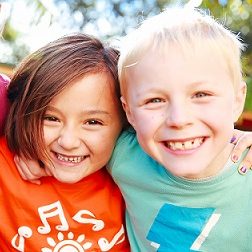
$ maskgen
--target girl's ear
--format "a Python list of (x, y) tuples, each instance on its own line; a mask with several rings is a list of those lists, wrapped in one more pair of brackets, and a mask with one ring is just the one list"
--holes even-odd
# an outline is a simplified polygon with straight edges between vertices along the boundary
[(234, 108), (234, 122), (236, 122), (240, 116), (243, 111), (246, 97), (247, 87), (246, 83), (243, 81), (242, 81), (236, 91), (235, 105)]
[(132, 117), (132, 115), (129, 107), (127, 103), (125, 98), (122, 96), (121, 96), (120, 100), (121, 100), (123, 108), (126, 114), (128, 122), (134, 127), (134, 121)]

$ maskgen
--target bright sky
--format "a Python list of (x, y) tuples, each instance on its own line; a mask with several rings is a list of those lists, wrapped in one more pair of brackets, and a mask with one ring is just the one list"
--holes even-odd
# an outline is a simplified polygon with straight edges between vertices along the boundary
[[(66, 11), (62, 16), (62, 13), (58, 10), (61, 9), (62, 11), (62, 6), (55, 6), (52, 0), (41, 0), (44, 4), (46, 8), (50, 13), (46, 13), (39, 21), (40, 22), (31, 24), (31, 21), (37, 18), (40, 13), (34, 7), (33, 1), (23, 0), (5, 0), (7, 7), (3, 10), (1, 14), (8, 15), (8, 13), (11, 13), (11, 24), (21, 35), (17, 41), (20, 45), (25, 44), (33, 51), (39, 48), (49, 42), (65, 34), (75, 32), (79, 30), (77, 28), (69, 27), (69, 22), (74, 17)], [(94, 28), (93, 24), (91, 23), (86, 24), (84, 32), (91, 34), (98, 37), (102, 37), (104, 35), (109, 34), (109, 31), (116, 30), (117, 26), (110, 27), (112, 26), (104, 17), (100, 17), (97, 21), (98, 27)], [(96, 4), (95, 8), (98, 10), (104, 10), (107, 0), (98, 0), (94, 3)], [(8, 58), (12, 53), (10, 48), (2, 48), (0, 43), (0, 50), (4, 50), (6, 55), (3, 61), (8, 63)], [(195, 6), (199, 6), (202, 2), (202, 0), (189, 0), (188, 4)], [(53, 16), (54, 20), (60, 20), (60, 22), (54, 22), (50, 26), (50, 14), (51, 12)], [(74, 19), (78, 21), (78, 13), (75, 13)]]
[[(48, 42), (57, 38), (64, 34), (77, 31), (69, 28), (63, 27), (63, 23), (67, 24), (72, 17), (71, 16), (63, 15), (59, 12), (59, 6), (55, 6), (52, 0), (41, 0), (45, 6), (53, 15), (54, 19), (57, 19), (61, 21), (61, 25), (59, 22), (53, 22), (53, 25), (50, 26), (50, 14), (48, 13), (44, 15), (38, 24), (31, 25), (31, 20), (38, 15), (38, 11), (34, 8), (34, 4), (26, 4), (31, 1), (25, 0), (6, 0), (2, 2), (9, 3), (9, 9), (12, 8), (11, 13), (11, 21), (14, 28), (22, 33), (20, 40), (30, 47), (32, 51), (37, 49), (42, 46)], [(101, 17), (98, 21), (98, 26), (102, 29), (99, 29), (100, 33), (103, 32), (105, 35), (109, 30), (114, 29), (107, 21), (107, 20)], [(85, 32), (90, 33), (96, 36), (104, 34), (96, 34), (97, 30), (90, 24), (85, 25)], [(106, 0), (96, 0), (96, 9), (103, 9), (105, 4), (106, 4)], [(188, 4), (195, 6), (199, 6), (202, 2), (202, 0), (189, 0)], [(8, 12), (7, 10), (4, 12)], [(75, 19), (79, 17), (75, 17)]]
[[(23, 0), (9, 0), (1, 1), (2, 6), (0, 18), (0, 22), (6, 16), (10, 16), (11, 25), (16, 31), (20, 32), (20, 35), (16, 41), (17, 46), (27, 45), (30, 49), (31, 53), (50, 41), (54, 40), (62, 35), (79, 31), (79, 26), (74, 27), (71, 22), (74, 17), (74, 21), (79, 20), (78, 13), (76, 14), (69, 13), (67, 7), (63, 4), (55, 6), (52, 0), (42, 0), (48, 12), (36, 23), (31, 21), (39, 17), (40, 12), (36, 9), (33, 1)], [(98, 37), (108, 34), (112, 30), (117, 28), (117, 26), (111, 27), (111, 24), (104, 17), (100, 17), (97, 21), (98, 27), (94, 28), (94, 24), (90, 23), (86, 24), (83, 31)], [(3, 43), (0, 42), (1, 62), (5, 62), (12, 63), (13, 48), (3, 41)], [(97, 0), (95, 8), (99, 10), (104, 8), (107, 0)], [(50, 24), (50, 19), (53, 15), (53, 21), (51, 26)], [(62, 14), (61, 10), (64, 10), (64, 14)]]
[[(19, 31), (23, 34), (20, 39), (22, 40), (33, 50), (37, 49), (46, 43), (68, 32), (62, 28), (60, 24), (56, 23), (50, 26), (50, 18), (49, 14), (43, 16), (39, 23), (40, 24), (31, 24), (31, 18), (35, 16), (36, 11), (32, 5), (27, 5), (27, 1), (23, 0), (14, 0), (13, 8), (12, 10), (11, 21), (14, 28)], [(56, 17), (58, 15), (57, 10), (53, 5), (51, 0), (45, 0), (46, 6)]]
[[(7, 2), (12, 3), (13, 7), (11, 17), (11, 21), (14, 27), (23, 34), (22, 39), (31, 49), (32, 51), (40, 47), (48, 42), (57, 38), (64, 34), (79, 31), (76, 26), (75, 31), (73, 27), (70, 28), (66, 26), (69, 24), (69, 19), (73, 18), (72, 16), (68, 16), (66, 12), (64, 16), (59, 11), (60, 7), (53, 4), (53, 0), (43, 0), (44, 4), (49, 12), (53, 13), (54, 20), (60, 19), (61, 23), (57, 22), (53, 22), (53, 25), (50, 26), (50, 14), (48, 13), (44, 15), (38, 24), (33, 24), (31, 27), (31, 21), (34, 17), (34, 13), (38, 13), (32, 5), (27, 5), (28, 0), (6, 0)], [(101, 17), (98, 21), (98, 26), (102, 29), (99, 29), (99, 35), (97, 30), (90, 23), (85, 26), (84, 32), (92, 34), (95, 36), (103, 35), (107, 34), (109, 30), (113, 29), (106, 19)], [(96, 0), (96, 9), (103, 9), (105, 4), (106, 4), (106, 0)], [(78, 15), (77, 17), (75, 13), (75, 20), (78, 20)]]

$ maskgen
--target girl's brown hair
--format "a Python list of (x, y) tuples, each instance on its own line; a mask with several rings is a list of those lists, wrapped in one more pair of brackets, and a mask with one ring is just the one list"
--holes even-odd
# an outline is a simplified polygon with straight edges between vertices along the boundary
[(5, 133), (9, 147), (13, 152), (19, 155), (22, 153), (25, 157), (31, 159), (44, 160), (46, 156), (43, 137), (43, 118), (47, 107), (51, 100), (70, 84), (88, 74), (103, 72), (107, 72), (114, 83), (114, 89), (118, 99), (119, 104), (120, 93), (117, 72), (117, 67), (118, 51), (110, 47), (105, 47), (97, 38), (83, 34), (75, 34), (62, 37), (46, 45), (26, 58), (17, 69), (12, 79), (8, 88), (8, 98), (11, 104), (6, 126)]

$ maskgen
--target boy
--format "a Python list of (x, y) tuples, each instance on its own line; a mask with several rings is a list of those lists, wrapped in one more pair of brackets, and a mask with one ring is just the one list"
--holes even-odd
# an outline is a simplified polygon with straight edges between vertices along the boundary
[(246, 86), (242, 79), (240, 60), (240, 52), (243, 46), (236, 36), (208, 16), (196, 10), (185, 9), (171, 9), (146, 21), (133, 33), (126, 37), (119, 61), (119, 75), (122, 95), (121, 99), (129, 121), (135, 130), (124, 132), (119, 138), (110, 163), (111, 174), (123, 193), (126, 203), (126, 214), (127, 228), (132, 251), (170, 251), (174, 252), (191, 251), (220, 251), (224, 252), (251, 251), (252, 243), (250, 236), (252, 232), (252, 217), (249, 213), (252, 206), (251, 190), (252, 184), (252, 174), (248, 172), (247, 176), (240, 176), (234, 167), (238, 167), (240, 162), (233, 164), (229, 157), (233, 147), (230, 143), (235, 122), (242, 112), (246, 93)]

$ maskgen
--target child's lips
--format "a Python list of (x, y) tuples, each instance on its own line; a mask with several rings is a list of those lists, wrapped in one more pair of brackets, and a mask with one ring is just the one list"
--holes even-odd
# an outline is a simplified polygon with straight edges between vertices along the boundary
[(183, 151), (192, 150), (197, 148), (202, 145), (202, 144), (205, 140), (205, 137), (196, 137), (198, 138), (194, 138), (185, 140), (177, 140), (165, 141), (163, 142), (165, 146), (169, 149), (173, 151)]
[(75, 164), (81, 163), (86, 157), (89, 157), (86, 155), (70, 155), (72, 156), (62, 154), (55, 152), (53, 152), (55, 156), (59, 161)]

